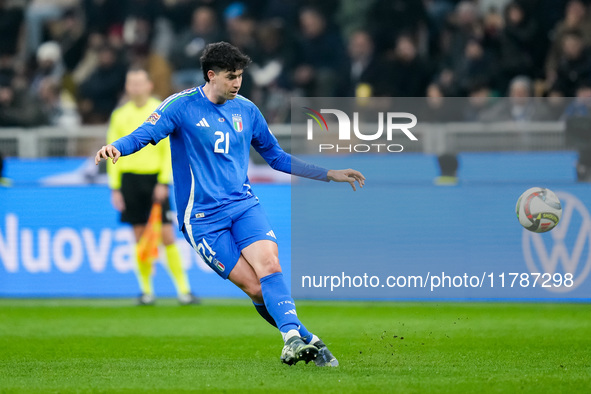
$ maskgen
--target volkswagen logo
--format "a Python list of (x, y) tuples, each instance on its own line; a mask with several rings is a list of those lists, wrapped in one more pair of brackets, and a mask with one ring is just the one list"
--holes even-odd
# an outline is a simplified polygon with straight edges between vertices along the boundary
[(591, 216), (585, 205), (574, 195), (564, 192), (556, 192), (561, 202), (563, 210), (561, 221), (553, 230), (546, 234), (535, 233), (525, 230), (523, 231), (522, 244), (525, 261), (527, 266), (531, 273), (548, 273), (552, 275), (556, 273), (568, 274), (573, 274), (573, 284), (570, 288), (565, 286), (555, 287), (543, 287), (548, 291), (563, 293), (569, 292), (576, 288), (584, 282), (591, 269)]

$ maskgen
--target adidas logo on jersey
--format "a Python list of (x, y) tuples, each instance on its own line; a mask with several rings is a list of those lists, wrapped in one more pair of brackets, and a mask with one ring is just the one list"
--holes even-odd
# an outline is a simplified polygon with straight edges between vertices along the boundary
[(210, 126), (206, 120), (205, 118), (202, 118), (200, 122), (196, 124), (196, 126), (205, 127), (210, 127)]
[(265, 234), (269, 236), (270, 236), (276, 239), (276, 237), (273, 231), (273, 230), (270, 231)]

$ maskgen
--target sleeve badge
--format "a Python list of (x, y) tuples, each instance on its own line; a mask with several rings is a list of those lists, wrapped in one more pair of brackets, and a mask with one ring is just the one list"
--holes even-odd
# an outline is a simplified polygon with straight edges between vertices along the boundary
[(158, 113), (154, 112), (146, 119), (145, 123), (149, 123), (153, 125), (155, 125), (160, 118), (160, 116)]

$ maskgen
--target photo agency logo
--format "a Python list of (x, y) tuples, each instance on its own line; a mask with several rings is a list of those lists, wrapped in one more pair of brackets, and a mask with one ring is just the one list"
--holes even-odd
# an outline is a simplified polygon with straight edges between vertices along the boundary
[[(418, 124), (416, 116), (407, 112), (377, 112), (377, 131), (369, 131), (366, 124), (360, 125), (360, 117), (359, 112), (353, 112), (353, 122), (347, 113), (338, 109), (322, 109), (318, 111), (308, 107), (302, 107), (305, 115), (309, 117), (307, 121), (307, 140), (314, 141), (315, 137), (314, 128), (318, 129), (322, 133), (332, 133), (323, 114), (335, 115), (338, 126), (337, 131), (338, 143), (327, 143), (323, 140), (318, 146), (318, 152), (342, 152), (355, 153), (381, 152), (398, 153), (404, 151), (404, 146), (399, 143), (392, 143), (393, 137), (397, 133), (402, 133), (411, 141), (418, 141), (417, 137), (409, 130)], [(352, 143), (352, 131), (355, 138), (364, 143)], [(385, 142), (383, 137), (385, 132)]]

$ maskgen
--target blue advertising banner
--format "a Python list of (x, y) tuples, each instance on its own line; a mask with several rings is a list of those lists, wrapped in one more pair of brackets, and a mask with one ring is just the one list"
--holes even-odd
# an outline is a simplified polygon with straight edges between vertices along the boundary
[[(140, 292), (133, 272), (135, 265), (132, 255), (133, 235), (130, 227), (119, 224), (118, 214), (110, 205), (110, 191), (106, 186), (48, 187), (37, 185), (19, 186), (17, 181), (14, 187), (0, 189), (0, 296), (23, 297), (121, 297), (135, 296)], [(290, 239), (289, 215), (290, 203), (289, 185), (257, 185), (253, 188), (262, 202), (281, 244), (280, 258), (289, 273)], [(228, 281), (224, 281), (203, 263), (179, 232), (178, 244), (184, 257), (184, 264), (194, 291), (197, 295), (207, 297), (243, 297), (243, 293)], [(157, 262), (153, 286), (158, 296), (176, 296), (172, 283), (165, 271), (165, 265)]]
[[(336, 157), (316, 156), (308, 160), (335, 168), (356, 168), (367, 177), (364, 189), (353, 192), (348, 185), (328, 185), (308, 180), (292, 185), (292, 289), (294, 296), (302, 298), (382, 299), (556, 299), (591, 300), (591, 215), (591, 184), (573, 182), (575, 158), (572, 153), (545, 153), (532, 154), (460, 154), (460, 182), (454, 186), (436, 186), (432, 181), (438, 174), (435, 157), (422, 155), (351, 155)], [(540, 234), (525, 230), (516, 219), (515, 206), (518, 198), (525, 190), (535, 186), (550, 188), (562, 201), (562, 218), (557, 227), (548, 233)]]
[[(304, 159), (329, 168), (357, 168), (367, 176), (364, 189), (352, 192), (348, 184), (333, 184), (297, 179), (292, 185), (260, 184), (252, 186), (267, 213), (279, 241), (279, 257), (296, 298), (480, 299), (506, 299), (591, 300), (591, 215), (591, 184), (574, 182), (575, 153), (517, 153), (461, 154), (458, 186), (435, 186), (432, 181), (439, 173), (434, 155), (402, 154), (395, 157), (377, 155), (317, 156)], [(105, 185), (64, 186), (45, 187), (35, 176), (35, 162), (12, 159), (8, 176), (14, 180), (14, 187), (0, 189), (0, 297), (130, 297), (138, 294), (131, 248), (133, 241), (131, 229), (118, 223), (118, 215), (110, 204), (110, 192)], [(563, 212), (560, 224), (547, 234), (536, 234), (523, 229), (518, 222), (514, 210), (517, 199), (522, 192), (533, 186), (547, 187), (556, 192), (562, 203)], [(179, 244), (193, 289), (200, 297), (245, 297), (232, 283), (222, 281), (203, 263), (179, 233)], [(159, 296), (175, 296), (174, 289), (163, 264), (157, 263), (154, 288)], [(48, 168), (60, 169), (59, 160), (38, 162), (40, 175), (52, 176)], [(17, 168), (31, 174), (23, 178)]]

